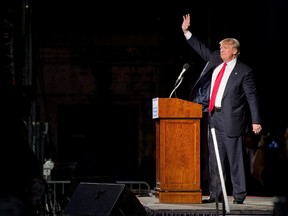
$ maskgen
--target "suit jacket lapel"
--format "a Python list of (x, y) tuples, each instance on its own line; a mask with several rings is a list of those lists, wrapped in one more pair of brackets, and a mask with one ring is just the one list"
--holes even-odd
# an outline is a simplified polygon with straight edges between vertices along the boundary
[(237, 65), (238, 64), (236, 64), (232, 71), (231, 72), (231, 73), (227, 81), (225, 89), (223, 95), (223, 99), (226, 96), (233, 83), (237, 81), (236, 80), (239, 75), (239, 71)]

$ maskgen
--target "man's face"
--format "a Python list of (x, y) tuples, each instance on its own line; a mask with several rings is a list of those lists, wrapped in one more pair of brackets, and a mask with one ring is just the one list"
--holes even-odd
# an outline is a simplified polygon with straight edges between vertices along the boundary
[(237, 51), (231, 44), (227, 43), (222, 43), (224, 44), (220, 45), (220, 55), (223, 61), (227, 61), (226, 62), (231, 60), (235, 58), (236, 56)]

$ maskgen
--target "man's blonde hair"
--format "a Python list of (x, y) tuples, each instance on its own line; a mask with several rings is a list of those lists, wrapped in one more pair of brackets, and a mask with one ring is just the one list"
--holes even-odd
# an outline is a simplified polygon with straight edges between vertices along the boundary
[(228, 44), (233, 46), (233, 49), (234, 47), (237, 51), (237, 53), (235, 54), (239, 55), (240, 53), (240, 43), (237, 39), (233, 38), (226, 38), (222, 40), (219, 42), (220, 45), (224, 44)]

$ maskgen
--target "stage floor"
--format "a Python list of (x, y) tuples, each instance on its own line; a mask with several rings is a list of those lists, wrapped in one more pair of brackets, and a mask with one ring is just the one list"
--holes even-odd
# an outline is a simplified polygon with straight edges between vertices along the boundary
[[(159, 203), (159, 199), (153, 195), (154, 196), (138, 197), (139, 200), (145, 208), (149, 215), (154, 216), (204, 216), (227, 215), (246, 215), (244, 216), (253, 215), (267, 215), (272, 215), (273, 211), (273, 197), (264, 197), (248, 196), (243, 204), (233, 204), (233, 197), (228, 195), (228, 205), (224, 205), (224, 210), (222, 203), (216, 204), (217, 203), (205, 204), (183, 204)], [(208, 197), (204, 196), (203, 195), (203, 199)]]

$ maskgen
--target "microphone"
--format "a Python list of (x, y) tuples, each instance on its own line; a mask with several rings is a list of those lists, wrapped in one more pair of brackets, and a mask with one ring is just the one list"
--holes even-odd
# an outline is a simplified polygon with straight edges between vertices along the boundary
[(185, 63), (181, 72), (180, 75), (179, 75), (177, 80), (180, 80), (184, 73), (189, 69), (190, 65), (187, 63)]
[[(183, 79), (182, 75), (183, 77), (183, 75), (186, 71), (187, 70), (188, 70), (190, 66), (187, 62), (186, 64), (184, 64), (183, 68), (175, 83), (175, 84), (174, 88), (170, 94), (169, 98), (171, 98), (173, 94), (179, 86), (181, 83)], [(176, 93), (175, 94), (176, 96)]]

